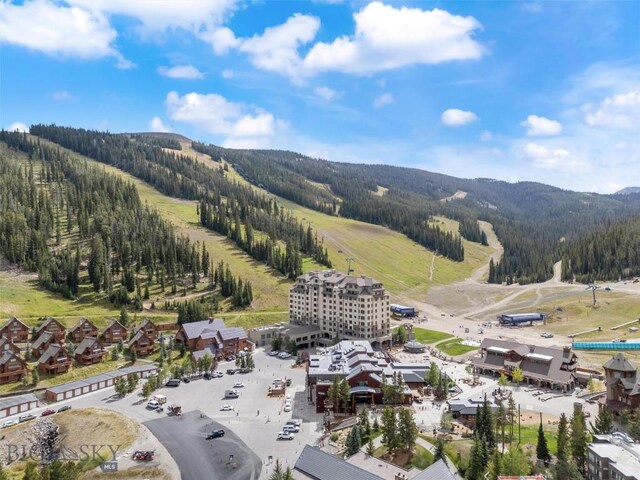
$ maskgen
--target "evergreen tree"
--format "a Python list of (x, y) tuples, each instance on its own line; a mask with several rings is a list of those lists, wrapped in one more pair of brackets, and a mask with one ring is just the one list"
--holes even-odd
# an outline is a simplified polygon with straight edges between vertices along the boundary
[(407, 451), (411, 451), (415, 445), (418, 433), (418, 429), (410, 410), (403, 408), (399, 410), (397, 428), (397, 435), (399, 444)]
[(490, 463), (489, 464), (487, 476), (487, 480), (497, 480), (500, 475), (501, 475), (502, 471), (502, 456), (499, 451), (495, 449), (492, 454)]
[(613, 418), (608, 408), (600, 408), (597, 415), (595, 419), (595, 426), (593, 423), (589, 423), (594, 434), (608, 434), (612, 432), (614, 427), (613, 422)]
[(587, 449), (589, 441), (585, 418), (581, 408), (575, 407), (570, 422), (571, 429), (570, 436), (570, 441), (572, 458), (581, 473), (586, 473)]
[(557, 435), (557, 457), (558, 461), (568, 460), (568, 443), (569, 445), (568, 423), (566, 415), (562, 413), (559, 421)]
[(536, 451), (536, 455), (538, 459), (543, 461), (547, 466), (551, 459), (551, 454), (550, 454), (545, 435), (543, 429), (542, 422), (540, 422), (538, 432), (538, 437)]
[(360, 449), (362, 443), (359, 426), (356, 423), (351, 429), (347, 437), (345, 445), (346, 449), (346, 456), (348, 457), (353, 455), (357, 453)]
[(382, 434), (382, 442), (386, 445), (388, 453), (393, 454), (400, 445), (400, 440), (398, 437), (398, 426), (396, 416), (392, 407), (385, 407), (382, 413), (381, 419), (382, 425), (381, 424)]

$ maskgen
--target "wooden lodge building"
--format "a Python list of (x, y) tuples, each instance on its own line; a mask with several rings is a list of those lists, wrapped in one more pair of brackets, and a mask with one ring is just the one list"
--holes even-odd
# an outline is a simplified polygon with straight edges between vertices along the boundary
[(66, 330), (64, 326), (56, 319), (48, 316), (45, 320), (36, 330), (35, 338), (38, 338), (45, 332), (51, 333), (55, 337), (56, 341), (60, 343), (64, 342), (66, 334)]
[(130, 351), (135, 351), (137, 356), (144, 356), (148, 355), (153, 352), (154, 348), (154, 343), (153, 339), (146, 334), (144, 330), (140, 329), (129, 342), (128, 345)]
[(606, 387), (606, 396), (601, 399), (601, 405), (607, 408), (613, 413), (617, 414), (624, 410), (633, 410), (640, 407), (640, 376), (636, 367), (622, 353), (618, 353), (604, 364)]
[(472, 358), (474, 368), (478, 373), (492, 375), (496, 377), (503, 374), (509, 378), (517, 367), (522, 370), (525, 384), (543, 388), (559, 390), (564, 392), (573, 390), (578, 383), (576, 375), (577, 357), (570, 347), (544, 347), (521, 344), (517, 342), (485, 338), (480, 345), (481, 356)]
[(102, 341), (95, 337), (86, 336), (76, 348), (75, 353), (75, 358), (78, 363), (84, 365), (88, 365), (102, 362), (108, 352), (104, 349)]
[(5, 350), (0, 357), (0, 384), (19, 381), (27, 371), (27, 363), (18, 354), (11, 350)]
[(113, 344), (121, 342), (127, 342), (128, 336), (128, 332), (127, 328), (122, 325), (118, 320), (112, 319), (104, 329), (102, 330), (101, 335), (102, 339), (105, 344)]
[(62, 346), (58, 344), (52, 344), (38, 360), (38, 367), (41, 372), (45, 374), (49, 374), (64, 373), (68, 371), (74, 361), (70, 358), (66, 349)]
[(15, 317), (11, 317), (0, 329), (0, 337), (5, 337), (9, 339), (14, 343), (23, 343), (29, 341), (29, 336), (30, 330), (28, 326), (19, 320)]
[(99, 332), (98, 328), (91, 322), (87, 319), (83, 317), (70, 329), (69, 334), (70, 340), (75, 344), (81, 343), (86, 337), (97, 337)]

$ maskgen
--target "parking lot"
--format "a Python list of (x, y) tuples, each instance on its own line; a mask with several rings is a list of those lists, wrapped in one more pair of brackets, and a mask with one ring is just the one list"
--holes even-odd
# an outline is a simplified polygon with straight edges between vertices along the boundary
[[(314, 406), (309, 404), (305, 391), (305, 368), (292, 368), (295, 360), (270, 357), (258, 348), (254, 354), (255, 370), (246, 374), (226, 375), (227, 368), (235, 368), (235, 362), (221, 362), (216, 369), (226, 373), (220, 378), (197, 379), (174, 388), (165, 387), (153, 393), (167, 396), (167, 403), (163, 412), (146, 409), (147, 402), (139, 396), (140, 389), (122, 399), (114, 398), (113, 387), (55, 404), (55, 408), (67, 404), (74, 408), (91, 407), (100, 407), (112, 409), (143, 423), (162, 418), (174, 423), (177, 429), (190, 422), (181, 420), (191, 411), (198, 411), (221, 425), (224, 430), (236, 434), (260, 460), (263, 466), (260, 478), (268, 478), (277, 458), (283, 465), (292, 467), (305, 444), (315, 444), (322, 433), (322, 415), (316, 414)], [(284, 380), (290, 377), (292, 385), (285, 390), (292, 398), (292, 412), (284, 412), (285, 397), (271, 397), (267, 395), (268, 388), (276, 378)], [(294, 440), (277, 440), (278, 433), (289, 419), (302, 419), (301, 431), (295, 434)], [(166, 406), (179, 403), (185, 416), (168, 418)], [(240, 393), (237, 399), (225, 398), (225, 390), (231, 390), (236, 382), (242, 382), (245, 386), (238, 389)], [(221, 407), (226, 404), (233, 406), (233, 411), (220, 411)], [(183, 473), (183, 480), (192, 480)], [(35, 410), (36, 415), (45, 408)], [(180, 458), (175, 458), (177, 464), (181, 463)], [(200, 441), (195, 438), (189, 441)]]

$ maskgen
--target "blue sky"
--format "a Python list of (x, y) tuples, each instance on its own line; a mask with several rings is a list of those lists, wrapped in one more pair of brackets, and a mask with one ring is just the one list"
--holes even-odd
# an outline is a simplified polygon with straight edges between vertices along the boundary
[(181, 0), (31, 0), (15, 2), (0, 1), (0, 127), (19, 128), (42, 122), (121, 132), (174, 131), (194, 139), (230, 147), (258, 147), (288, 149), (331, 160), (404, 165), (460, 176), (539, 181), (570, 189), (608, 193), (640, 181), (640, 2), (529, 2), (522, 1), (408, 2)]

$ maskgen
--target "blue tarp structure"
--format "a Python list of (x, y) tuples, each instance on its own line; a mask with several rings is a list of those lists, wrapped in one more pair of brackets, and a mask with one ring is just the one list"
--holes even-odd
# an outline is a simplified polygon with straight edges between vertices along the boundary
[(576, 350), (640, 350), (640, 342), (572, 342), (572, 348)]

